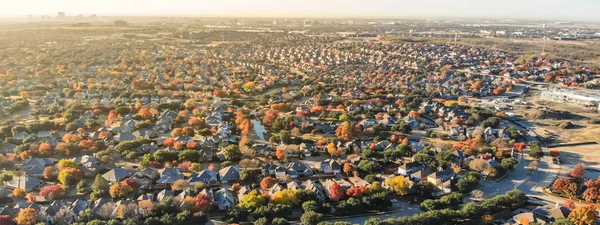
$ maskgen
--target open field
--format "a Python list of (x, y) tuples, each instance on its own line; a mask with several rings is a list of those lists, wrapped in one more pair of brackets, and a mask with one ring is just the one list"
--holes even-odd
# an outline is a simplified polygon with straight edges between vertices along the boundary
[[(460, 44), (490, 49), (499, 50), (510, 52), (523, 57), (534, 57), (539, 56), (543, 51), (545, 56), (550, 58), (566, 60), (573, 63), (591, 66), (600, 66), (600, 40), (557, 41), (553, 40), (535, 39), (518, 39), (496, 38), (460, 38), (456, 41)], [(433, 38), (411, 37), (389, 37), (385, 40), (392, 41), (426, 42), (443, 43), (453, 43), (454, 38)]]

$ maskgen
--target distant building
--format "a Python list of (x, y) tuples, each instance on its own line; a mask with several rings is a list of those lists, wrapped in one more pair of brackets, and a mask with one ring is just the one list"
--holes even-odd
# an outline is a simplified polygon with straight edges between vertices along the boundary
[(581, 90), (566, 88), (549, 87), (548, 90), (542, 91), (541, 96), (542, 99), (545, 100), (563, 103), (589, 108), (597, 108), (600, 112), (600, 94), (591, 92), (585, 90)]
[(115, 22), (114, 20), (114, 25), (117, 26), (128, 26), (128, 23), (126, 21), (122, 20), (116, 20)]
[(66, 16), (64, 12), (58, 12), (58, 19), (62, 19), (66, 18)]

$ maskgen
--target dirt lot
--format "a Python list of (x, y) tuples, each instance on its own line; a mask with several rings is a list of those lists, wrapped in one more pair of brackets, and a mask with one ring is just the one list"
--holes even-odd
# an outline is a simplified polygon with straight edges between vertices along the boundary
[[(518, 109), (514, 110), (515, 114), (522, 116), (535, 125), (536, 130), (539, 135), (554, 143), (578, 142), (595, 141), (600, 142), (600, 124), (591, 124), (587, 121), (591, 119), (600, 119), (600, 114), (594, 109), (585, 108), (554, 102), (541, 100), (535, 93), (533, 95), (522, 100), (531, 103), (531, 109)], [(533, 114), (538, 107), (545, 107), (554, 110), (566, 111), (572, 115), (572, 117), (560, 119), (535, 119), (525, 116), (528, 114)], [(575, 125), (569, 129), (562, 129), (557, 126), (559, 123), (569, 121)]]

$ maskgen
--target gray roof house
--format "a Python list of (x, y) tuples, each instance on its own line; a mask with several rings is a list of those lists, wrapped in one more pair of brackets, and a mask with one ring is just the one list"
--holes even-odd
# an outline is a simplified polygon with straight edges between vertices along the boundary
[(19, 177), (16, 177), (12, 180), (5, 183), (7, 187), (15, 189), (18, 188), (25, 190), (27, 192), (40, 188), (44, 183), (42, 180), (35, 178), (27, 176), (23, 176)]
[(239, 180), (240, 180), (240, 170), (235, 166), (229, 166), (219, 170), (219, 174), (220, 182), (223, 183), (228, 183), (235, 182)]
[(193, 185), (198, 182), (202, 182), (208, 184), (219, 181), (218, 180), (218, 178), (216, 172), (208, 170), (204, 170), (198, 173), (192, 174), (188, 181), (191, 184), (189, 185)]
[(160, 173), (160, 177), (157, 182), (157, 183), (164, 184), (171, 184), (178, 180), (184, 179), (184, 175), (181, 173), (180, 172), (178, 168), (164, 168)]
[(114, 168), (102, 175), (103, 177), (104, 178), (111, 183), (115, 183), (124, 179), (128, 177), (132, 174), (132, 171), (120, 168)]

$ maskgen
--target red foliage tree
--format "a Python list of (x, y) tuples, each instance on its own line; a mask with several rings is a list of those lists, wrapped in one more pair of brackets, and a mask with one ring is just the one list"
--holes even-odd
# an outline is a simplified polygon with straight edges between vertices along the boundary
[(198, 211), (208, 211), (206, 210), (210, 209), (211, 203), (210, 197), (204, 194), (199, 194), (194, 198), (195, 202), (194, 205), (193, 210), (197, 212)]
[(266, 177), (262, 179), (260, 183), (261, 187), (261, 188), (266, 189), (270, 188), (277, 183), (277, 180), (274, 178), (270, 177)]
[(494, 95), (501, 95), (505, 93), (506, 91), (504, 88), (500, 87), (497, 88), (493, 90)]
[(318, 144), (316, 145), (321, 147), (325, 145), (326, 144), (325, 140), (321, 140), (323, 139), (319, 140), (318, 140), (316, 144)]
[(549, 153), (551, 157), (559, 157), (560, 155), (560, 151), (556, 149), (553, 150), (552, 149)]
[(362, 186), (358, 187), (352, 187), (347, 190), (346, 194), (347, 196), (356, 197), (360, 197), (369, 191), (369, 188), (365, 186)]
[(175, 141), (175, 139), (173, 138), (169, 138), (163, 141), (163, 143), (164, 146), (169, 146), (169, 147), (174, 145)]
[(576, 195), (577, 189), (577, 184), (571, 180), (562, 178), (559, 178), (554, 181), (552, 188), (555, 192), (557, 192), (567, 196), (572, 196)]
[(576, 205), (574, 201), (570, 199), (567, 199), (562, 205), (567, 208), (571, 210), (574, 210), (576, 207)]
[(333, 183), (335, 184), (332, 184), (329, 191), (330, 193), (329, 198), (332, 200), (337, 201), (344, 197), (344, 193), (345, 194), (342, 188), (338, 183)]
[(200, 147), (198, 142), (191, 142), (186, 144), (186, 148), (191, 149), (198, 149)]
[(11, 216), (5, 215), (0, 215), (0, 225), (13, 225), (16, 223), (9, 217)]
[(278, 111), (276, 110), (271, 109), (267, 111), (263, 119), (263, 123), (268, 126), (271, 126), (273, 123), (278, 117)]
[(585, 169), (583, 164), (581, 163), (579, 163), (573, 168), (570, 174), (571, 177), (578, 178), (583, 178), (584, 173)]
[(187, 171), (191, 168), (192, 164), (190, 161), (186, 161), (178, 164), (178, 168), (183, 171)]
[(279, 160), (283, 160), (285, 158), (285, 154), (284, 150), (283, 150), (279, 148), (277, 148), (276, 151), (276, 156)]
[(53, 185), (51, 186), (45, 187), (41, 189), (39, 195), (43, 197), (48, 200), (52, 200), (63, 195), (64, 195), (65, 191), (61, 186), (57, 185)]
[(591, 202), (597, 202), (600, 198), (600, 178), (596, 179), (598, 180), (591, 180), (591, 179), (586, 182), (585, 185), (587, 189), (583, 192), (583, 196), (586, 201)]

